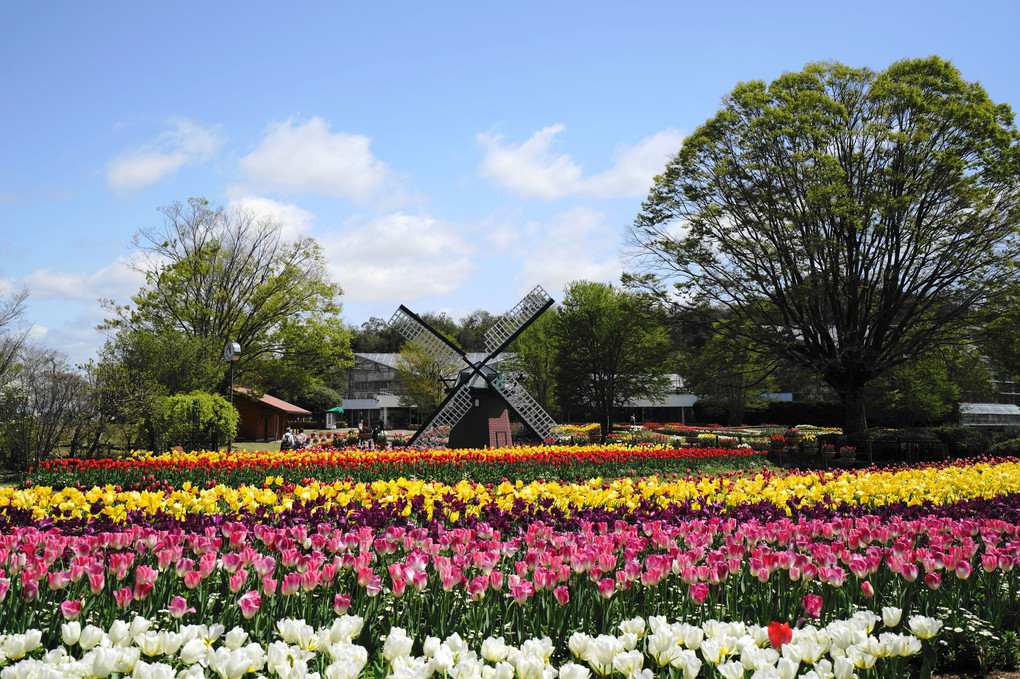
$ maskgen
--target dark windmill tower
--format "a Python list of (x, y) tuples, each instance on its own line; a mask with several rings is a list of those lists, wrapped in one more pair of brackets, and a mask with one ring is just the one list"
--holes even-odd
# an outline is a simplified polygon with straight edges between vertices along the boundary
[(403, 305), (395, 312), (389, 323), (406, 339), (420, 345), (429, 353), (448, 362), (463, 366), (444, 400), (429, 419), (408, 442), (408, 446), (414, 446), (443, 427), (450, 427), (449, 447), (456, 448), (505, 446), (511, 444), (509, 412), (513, 412), (539, 440), (545, 440), (556, 423), (533, 398), (511, 376), (501, 374), (490, 365), (536, 318), (554, 303), (541, 286), (536, 286), (530, 293), (500, 319), (486, 334), (486, 347), (488, 352), (482, 360), (474, 362), (461, 350)]

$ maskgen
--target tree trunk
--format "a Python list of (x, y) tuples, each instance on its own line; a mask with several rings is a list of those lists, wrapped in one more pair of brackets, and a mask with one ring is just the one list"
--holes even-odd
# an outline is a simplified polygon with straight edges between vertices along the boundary
[(844, 393), (840, 395), (843, 408), (843, 434), (847, 436), (852, 436), (862, 434), (867, 431), (866, 410), (866, 405), (862, 389), (857, 391)]

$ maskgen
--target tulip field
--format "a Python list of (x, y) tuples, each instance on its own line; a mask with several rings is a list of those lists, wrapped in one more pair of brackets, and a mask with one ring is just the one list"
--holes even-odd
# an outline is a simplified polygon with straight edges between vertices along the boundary
[[(981, 663), (994, 662), (990, 648), (1016, 649), (1020, 585), (1020, 459), (978, 459), (918, 467), (805, 472), (769, 469), (760, 453), (749, 449), (591, 446), (456, 451), (320, 449), (275, 453), (197, 452), (43, 464), (15, 486), (0, 488), (0, 677), (284, 677), (429, 677), (525, 679), (604, 677), (895, 677), (927, 674), (955, 648), (946, 639), (972, 636)], [(720, 473), (688, 471), (710, 461)]]

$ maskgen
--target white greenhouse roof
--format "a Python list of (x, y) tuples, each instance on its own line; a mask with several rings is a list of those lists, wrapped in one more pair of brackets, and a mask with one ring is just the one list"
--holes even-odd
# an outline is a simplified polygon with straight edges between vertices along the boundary
[(1020, 406), (1012, 404), (986, 403), (960, 403), (960, 415), (977, 415), (982, 414), (1011, 415), (1020, 416)]

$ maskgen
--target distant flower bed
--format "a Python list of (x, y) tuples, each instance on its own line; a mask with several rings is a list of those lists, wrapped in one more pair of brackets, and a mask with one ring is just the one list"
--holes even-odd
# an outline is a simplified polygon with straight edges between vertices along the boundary
[(694, 462), (713, 460), (738, 460), (753, 465), (754, 451), (717, 448), (688, 449), (654, 446), (587, 445), (583, 446), (551, 445), (486, 449), (380, 449), (319, 447), (314, 449), (264, 452), (236, 451), (203, 451), (159, 454), (137, 453), (123, 459), (61, 459), (44, 462), (37, 470), (36, 482), (46, 484), (80, 483), (87, 485), (104, 485), (108, 483), (151, 485), (157, 479), (174, 485), (226, 478), (235, 483), (256, 483), (268, 475), (280, 475), (293, 482), (312, 475), (321, 480), (351, 479), (360, 480), (411, 477), (451, 482), (466, 478), (489, 482), (510, 478), (574, 479), (597, 476), (642, 475), (665, 471), (682, 472)]

